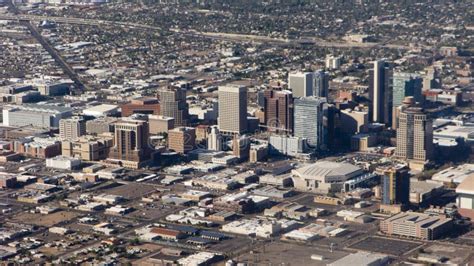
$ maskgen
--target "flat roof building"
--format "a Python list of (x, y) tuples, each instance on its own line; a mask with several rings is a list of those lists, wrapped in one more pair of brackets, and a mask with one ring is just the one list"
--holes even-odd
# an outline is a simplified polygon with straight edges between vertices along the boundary
[(451, 230), (453, 225), (453, 220), (444, 216), (438, 215), (431, 215), (422, 213), (408, 212), (401, 212), (393, 216), (384, 220), (380, 224), (380, 231), (388, 235), (395, 235), (421, 239), (424, 240), (435, 240)]
[(352, 254), (350, 254), (346, 256), (331, 263), (327, 264), (329, 266), (340, 266), (355, 265), (378, 266), (388, 265), (389, 263), (389, 257), (385, 255), (359, 251), (359, 252)]
[(81, 117), (74, 116), (76, 117), (74, 117), (69, 118), (65, 119), (61, 119), (59, 122), (59, 128), (60, 136), (62, 140), (73, 140), (78, 138), (86, 134), (86, 121)]
[(108, 155), (110, 149), (113, 145), (113, 137), (100, 137), (84, 136), (74, 140), (70, 140), (62, 141), (62, 155), (78, 158), (87, 161), (96, 161), (106, 159)]
[(59, 121), (62, 119), (67, 118), (72, 116), (72, 109), (67, 107), (61, 107), (49, 105), (29, 104), (25, 104), (23, 105), (11, 106), (7, 106), (3, 108), (3, 125), (8, 126), (15, 126), (19, 127), (24, 126), (32, 126), (42, 128), (59, 128)]
[(235, 86), (224, 86), (219, 88), (218, 92), (219, 94), (219, 112), (218, 121), (219, 129), (221, 133), (230, 134), (241, 134), (247, 132), (247, 88), (243, 87)]
[(456, 189), (456, 193), (458, 194), (457, 203), (458, 210), (461, 215), (469, 218), (474, 219), (474, 174), (470, 174), (472, 175), (466, 177), (458, 186)]
[(195, 128), (191, 127), (178, 127), (168, 132), (168, 148), (182, 154), (186, 153), (194, 149), (195, 145), (195, 141), (196, 137)]
[(121, 107), (122, 117), (127, 117), (133, 114), (139, 113), (140, 114), (146, 114), (159, 115), (160, 113), (160, 105), (157, 98), (146, 97), (142, 97), (140, 98), (134, 99), (130, 102), (122, 105)]
[(117, 105), (105, 104), (99, 104), (101, 105), (94, 106), (87, 109), (83, 110), (83, 114), (87, 116), (100, 117), (102, 117), (114, 115), (118, 113), (118, 107)]

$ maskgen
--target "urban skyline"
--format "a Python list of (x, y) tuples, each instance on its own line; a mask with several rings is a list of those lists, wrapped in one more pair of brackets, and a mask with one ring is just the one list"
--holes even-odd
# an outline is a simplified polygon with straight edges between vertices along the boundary
[(231, 266), (286, 265), (469, 265), (474, 263), (474, 43), (473, 0), (429, 0), (397, 1), (379, 0), (159, 0), (121, 1), (113, 0), (0, 0), (0, 225), (0, 262), (7, 265), (219, 265)]

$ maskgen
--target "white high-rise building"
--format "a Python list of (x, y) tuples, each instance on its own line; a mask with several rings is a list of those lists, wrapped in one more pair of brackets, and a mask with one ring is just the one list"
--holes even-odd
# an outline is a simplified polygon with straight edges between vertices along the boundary
[(86, 121), (81, 117), (70, 117), (72, 118), (62, 119), (59, 122), (59, 128), (60, 136), (62, 140), (74, 140), (86, 134)]
[(230, 135), (241, 134), (245, 133), (247, 130), (247, 88), (242, 86), (223, 86), (219, 88), (218, 92), (219, 98), (219, 112), (218, 123), (220, 132)]
[(289, 88), (292, 90), (293, 96), (294, 97), (305, 97), (313, 95), (314, 86), (313, 73), (309, 72), (305, 72), (307, 73), (291, 73), (289, 74), (288, 83)]
[(222, 149), (222, 137), (217, 126), (212, 126), (208, 135), (207, 141), (208, 149), (209, 150), (217, 151), (221, 151)]
[(328, 55), (326, 58), (325, 64), (327, 69), (339, 69), (341, 64), (341, 56), (336, 57), (333, 55)]
[(288, 84), (289, 87), (292, 91), (293, 97), (307, 97), (311, 96), (324, 97), (328, 97), (329, 81), (329, 77), (327, 73), (322, 70), (319, 70), (315, 72), (297, 73), (289, 73)]

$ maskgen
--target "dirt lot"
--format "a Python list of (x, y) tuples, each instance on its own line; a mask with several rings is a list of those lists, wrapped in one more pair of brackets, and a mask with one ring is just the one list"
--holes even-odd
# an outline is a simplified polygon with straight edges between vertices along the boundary
[(145, 195), (157, 189), (154, 186), (141, 183), (129, 183), (131, 184), (127, 184), (119, 186), (104, 190), (103, 192), (109, 194), (118, 195), (123, 197), (129, 200), (132, 200), (140, 198)]
[(19, 214), (12, 218), (13, 223), (14, 222), (37, 225), (39, 226), (50, 227), (62, 222), (71, 220), (81, 215), (75, 212), (65, 211), (61, 211), (45, 215), (34, 213), (26, 213), (26, 212)]
[[(300, 245), (288, 243), (277, 242), (273, 242), (264, 246), (266, 248), (260, 248), (252, 254), (247, 253), (235, 259), (240, 262), (246, 262), (255, 265), (326, 265), (331, 262), (341, 258), (349, 254), (349, 253), (342, 251), (337, 251), (331, 252), (327, 249), (320, 248), (312, 246)], [(324, 257), (323, 261), (312, 260), (310, 256), (314, 254), (320, 255)]]

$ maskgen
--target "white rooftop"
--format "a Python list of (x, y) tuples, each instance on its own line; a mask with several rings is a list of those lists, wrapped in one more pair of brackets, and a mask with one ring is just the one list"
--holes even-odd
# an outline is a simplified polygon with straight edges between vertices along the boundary
[(445, 183), (449, 183), (453, 182), (457, 184), (461, 183), (466, 177), (472, 174), (474, 174), (474, 164), (464, 164), (455, 167), (451, 167), (441, 171), (437, 173), (432, 176), (432, 180)]
[(388, 256), (384, 255), (366, 252), (363, 252), (359, 251), (359, 252), (352, 254), (350, 254), (332, 263), (328, 264), (328, 266), (337, 266), (358, 265), (383, 265), (383, 261), (387, 261), (388, 260)]

